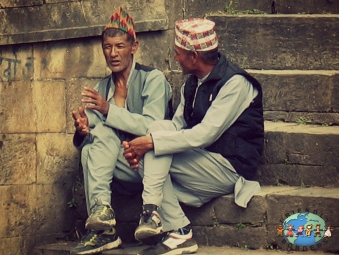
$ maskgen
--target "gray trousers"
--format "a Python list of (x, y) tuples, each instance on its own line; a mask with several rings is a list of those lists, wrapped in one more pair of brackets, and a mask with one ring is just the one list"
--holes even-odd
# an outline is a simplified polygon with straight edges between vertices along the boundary
[[(132, 170), (123, 155), (123, 148), (120, 141), (131, 139), (118, 130), (113, 129), (104, 125), (102, 121), (98, 121), (90, 133), (90, 142), (83, 147), (81, 159), (84, 173), (84, 183), (87, 208), (88, 214), (94, 204), (95, 198), (101, 199), (105, 204), (111, 204), (111, 193), (110, 184), (113, 178), (119, 180), (135, 183), (143, 182), (144, 186), (144, 190), (142, 195), (144, 204), (155, 204), (159, 206), (159, 212), (162, 222), (164, 231), (167, 231), (184, 227), (190, 223), (181, 208), (179, 201), (188, 205), (198, 207), (216, 197), (234, 192), (235, 185), (240, 178), (238, 174), (228, 169), (210, 153), (202, 149), (196, 149), (170, 155), (155, 156), (153, 150), (146, 153), (144, 159), (140, 162), (138, 171)], [(157, 130), (173, 130), (174, 128), (171, 121), (156, 121), (151, 125), (150, 132)], [(247, 197), (251, 197), (251, 194), (247, 195)]]
[[(155, 156), (153, 151), (146, 152), (144, 159), (144, 175), (143, 179), (144, 189), (142, 196), (144, 204), (157, 204), (160, 208), (160, 216), (162, 216), (162, 222), (165, 231), (180, 228), (185, 226), (190, 223), (184, 214), (179, 204), (179, 201), (188, 205), (198, 207), (216, 197), (233, 193), (235, 185), (240, 176), (235, 172), (226, 168), (224, 164), (216, 158), (217, 155), (209, 152), (203, 149), (195, 149), (169, 155)], [(149, 133), (159, 130), (176, 130), (172, 122), (164, 120), (152, 123), (149, 129)]]

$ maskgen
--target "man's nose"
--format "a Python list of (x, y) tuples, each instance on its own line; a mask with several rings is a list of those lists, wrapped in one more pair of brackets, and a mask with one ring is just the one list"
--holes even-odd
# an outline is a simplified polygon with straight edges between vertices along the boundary
[(117, 55), (117, 52), (115, 47), (112, 47), (110, 55), (112, 56), (110, 57), (113, 57)]

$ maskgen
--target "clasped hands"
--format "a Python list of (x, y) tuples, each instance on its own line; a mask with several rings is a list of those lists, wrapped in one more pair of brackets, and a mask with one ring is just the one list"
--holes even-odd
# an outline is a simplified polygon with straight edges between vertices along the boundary
[(150, 150), (153, 150), (154, 147), (152, 138), (149, 134), (148, 136), (144, 136), (138, 137), (129, 142), (125, 141), (122, 142), (122, 146), (124, 147), (124, 152), (123, 154), (125, 158), (129, 164), (131, 168), (137, 170), (139, 166), (140, 159), (144, 156), (144, 154)]

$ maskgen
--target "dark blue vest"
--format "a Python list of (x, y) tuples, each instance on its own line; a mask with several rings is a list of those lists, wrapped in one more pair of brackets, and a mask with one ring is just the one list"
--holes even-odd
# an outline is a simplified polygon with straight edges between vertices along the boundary
[[(216, 97), (221, 87), (235, 74), (242, 75), (258, 90), (258, 94), (251, 104), (225, 132), (221, 136), (217, 141), (205, 148), (206, 150), (219, 153), (225, 157), (232, 165), (238, 173), (247, 179), (252, 179), (260, 162), (262, 152), (264, 143), (264, 127), (263, 118), (262, 95), (262, 89), (259, 82), (245, 71), (228, 61), (224, 55), (219, 55), (219, 61), (205, 81), (199, 87), (196, 95), (194, 109), (192, 106), (197, 85), (197, 76), (192, 75), (186, 80), (184, 91), (185, 104), (184, 111), (184, 117), (187, 124), (187, 128), (191, 128), (201, 122), (212, 102)], [(209, 99), (212, 94), (212, 100)]]

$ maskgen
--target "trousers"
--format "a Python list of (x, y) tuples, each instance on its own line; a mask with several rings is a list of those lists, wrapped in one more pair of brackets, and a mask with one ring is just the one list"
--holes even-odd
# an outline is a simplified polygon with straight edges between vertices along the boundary
[[(236, 199), (247, 202), (257, 190), (257, 185), (245, 180), (235, 172), (226, 168), (222, 161), (218, 160), (219, 154), (212, 153), (202, 149), (194, 149), (174, 154), (158, 156), (154, 155), (154, 150), (146, 153), (144, 159), (140, 161), (138, 170), (132, 170), (123, 155), (124, 148), (120, 145), (123, 140), (130, 141), (131, 137), (120, 131), (107, 126), (99, 119), (91, 130), (89, 142), (82, 147), (81, 158), (84, 174), (84, 184), (88, 215), (95, 203), (95, 199), (101, 199), (103, 203), (111, 204), (111, 190), (110, 185), (113, 179), (128, 182), (132, 185), (143, 182), (144, 189), (142, 194), (143, 204), (154, 204), (159, 206), (159, 212), (162, 222), (164, 231), (168, 231), (186, 226), (190, 223), (180, 206), (179, 202), (192, 206), (198, 207), (216, 197), (233, 193), (237, 189)], [(173, 130), (174, 126), (171, 121), (156, 121), (149, 127), (149, 133), (158, 130)]]

